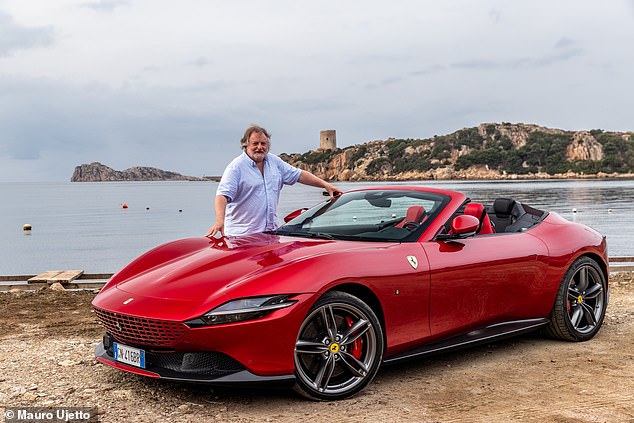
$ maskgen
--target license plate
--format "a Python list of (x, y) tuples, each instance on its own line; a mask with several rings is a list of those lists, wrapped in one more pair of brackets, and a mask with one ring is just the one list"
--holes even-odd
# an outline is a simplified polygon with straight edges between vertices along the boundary
[(114, 355), (114, 359), (117, 361), (141, 368), (145, 368), (145, 350), (135, 348), (115, 342), (113, 344)]

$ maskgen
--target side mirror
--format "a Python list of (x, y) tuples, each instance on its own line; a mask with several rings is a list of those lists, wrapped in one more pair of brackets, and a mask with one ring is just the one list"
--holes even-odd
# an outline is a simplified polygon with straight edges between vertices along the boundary
[(476, 217), (469, 215), (460, 215), (455, 217), (451, 223), (451, 230), (449, 234), (442, 234), (437, 236), (436, 239), (439, 240), (462, 239), (475, 235), (480, 223)]
[(302, 209), (298, 209), (290, 213), (283, 218), (284, 222), (287, 223), (301, 214), (305, 211), (309, 209), (306, 208), (300, 208)]

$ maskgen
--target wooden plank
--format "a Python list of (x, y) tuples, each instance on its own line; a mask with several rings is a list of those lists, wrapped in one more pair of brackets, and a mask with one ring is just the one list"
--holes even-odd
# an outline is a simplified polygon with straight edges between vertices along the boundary
[(630, 272), (634, 271), (634, 266), (630, 266), (624, 265), (626, 266), (611, 266), (610, 265), (609, 270), (611, 273), (620, 272)]
[(107, 280), (111, 278), (113, 275), (113, 273), (104, 273), (92, 274), (84, 273), (77, 279), (82, 280), (103, 279)]
[(49, 279), (54, 277), (58, 275), (64, 271), (60, 270), (55, 270), (53, 271), (48, 271), (35, 276), (29, 279), (28, 278), (28, 283), (37, 283), (48, 282)]
[(634, 257), (610, 257), (609, 260), (609, 262), (630, 262), (634, 262)]
[(76, 280), (74, 282), (63, 286), (67, 289), (89, 290), (100, 289), (104, 286), (106, 282), (100, 282), (96, 281), (90, 282), (80, 282)]
[(26, 281), (31, 278), (32, 278), (36, 275), (18, 275), (0, 276), (0, 282), (15, 281)]
[(66, 270), (48, 279), (48, 283), (52, 284), (58, 282), (62, 284), (68, 283), (76, 279), (82, 275), (84, 271), (82, 270)]

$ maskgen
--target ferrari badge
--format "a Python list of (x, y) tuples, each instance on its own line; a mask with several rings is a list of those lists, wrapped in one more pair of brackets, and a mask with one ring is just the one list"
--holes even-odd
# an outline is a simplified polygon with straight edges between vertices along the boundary
[(414, 256), (407, 256), (407, 259), (410, 265), (415, 269), (417, 269), (418, 265), (418, 262), (416, 257)]

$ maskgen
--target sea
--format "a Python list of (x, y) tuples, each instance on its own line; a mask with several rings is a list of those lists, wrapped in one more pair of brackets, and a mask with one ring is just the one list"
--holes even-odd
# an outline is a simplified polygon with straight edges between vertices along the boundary
[[(158, 245), (177, 239), (204, 235), (216, 220), (213, 205), (217, 182), (177, 182), (23, 183), (0, 183), (0, 275), (34, 275), (50, 270), (82, 269), (87, 273), (114, 273), (137, 256)], [(343, 191), (361, 187), (383, 185), (422, 185), (462, 191), (475, 201), (491, 204), (496, 197), (511, 197), (537, 208), (556, 212), (568, 220), (585, 224), (607, 236), (610, 257), (634, 256), (634, 180), (618, 179), (584, 180), (459, 181), (357, 182), (334, 183)], [(298, 208), (312, 206), (324, 200), (320, 189), (298, 184), (283, 188), (278, 213), (281, 217)], [(31, 225), (31, 231), (24, 231), (24, 225)]]

